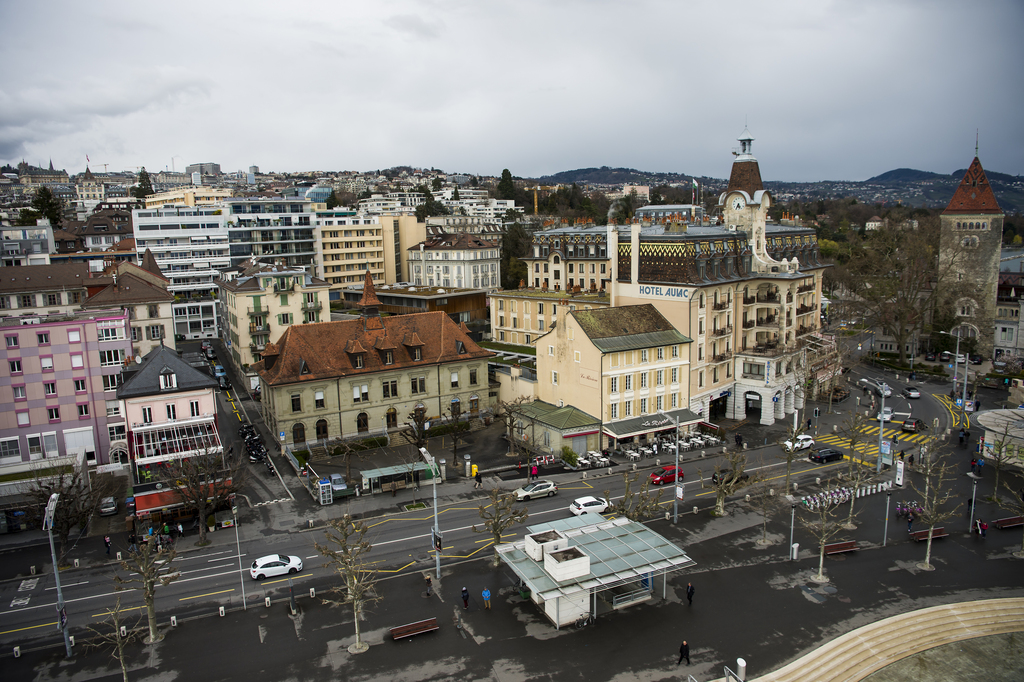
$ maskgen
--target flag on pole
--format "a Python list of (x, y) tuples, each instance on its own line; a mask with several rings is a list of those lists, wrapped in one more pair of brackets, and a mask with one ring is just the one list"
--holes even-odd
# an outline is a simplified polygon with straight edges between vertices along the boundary
[(88, 155), (86, 155), (87, 159), (87, 163), (89, 163), (89, 159)]
[(698, 188), (698, 184), (695, 178), (693, 179), (692, 180), (693, 187), (694, 189)]

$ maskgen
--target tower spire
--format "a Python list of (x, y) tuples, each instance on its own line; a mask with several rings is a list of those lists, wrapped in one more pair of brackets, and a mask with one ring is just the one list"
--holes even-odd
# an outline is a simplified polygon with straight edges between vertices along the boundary
[(979, 143), (979, 129), (976, 129), (976, 144), (975, 155), (976, 159), (978, 157)]

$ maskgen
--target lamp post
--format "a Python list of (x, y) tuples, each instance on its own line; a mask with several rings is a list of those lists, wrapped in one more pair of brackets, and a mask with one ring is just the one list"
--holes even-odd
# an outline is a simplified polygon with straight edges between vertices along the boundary
[[(967, 381), (968, 365), (966, 357), (964, 364), (965, 370), (965, 375), (963, 381), (963, 385), (960, 409), (960, 417), (959, 422), (961, 427), (964, 427), (965, 417), (965, 409), (967, 390)], [(941, 330), (939, 333), (951, 336), (955, 336), (957, 340), (954, 358), (954, 381), (953, 394), (955, 397), (956, 387), (956, 380), (958, 375), (959, 353), (959, 348), (961, 336), (959, 327), (956, 335)]]
[(678, 520), (678, 513), (679, 491), (680, 487), (679, 478), (679, 427), (678, 418), (673, 418), (662, 410), (658, 412), (672, 421), (674, 425), (675, 437), (675, 463), (673, 512), (673, 524), (677, 524)]
[(424, 448), (419, 448), (419, 451), (428, 465), (431, 469), (433, 496), (433, 512), (434, 524), (432, 534), (432, 543), (435, 550), (436, 578), (439, 582), (441, 578), (441, 534), (439, 528), (437, 508), (437, 500), (436, 487), (437, 477), (440, 472), (435, 467), (435, 458)]
[(57, 599), (58, 624), (63, 633), (67, 658), (72, 658), (72, 650), (67, 625), (67, 619), (60, 581), (59, 570), (53, 542), (52, 531), (55, 510), (59, 497), (59, 493), (53, 493), (47, 503), (44, 518), (44, 529), (47, 530), (53, 565)]
[(236, 549), (238, 557), (239, 572), (241, 591), (243, 602), (243, 610), (247, 610), (246, 599), (244, 587), (244, 574), (241, 559), (237, 512), (237, 506), (232, 506), (232, 512), (236, 537)]
[(880, 423), (878, 447), (878, 455), (876, 463), (876, 473), (880, 473), (882, 470), (882, 449), (883, 433), (886, 421), (885, 418), (885, 388), (879, 391), (881, 394), (879, 419)]
[(973, 479), (972, 498), (971, 504), (968, 515), (969, 519), (969, 523), (968, 532), (971, 533), (972, 532), (973, 522), (975, 515), (976, 490), (977, 486), (977, 479)]

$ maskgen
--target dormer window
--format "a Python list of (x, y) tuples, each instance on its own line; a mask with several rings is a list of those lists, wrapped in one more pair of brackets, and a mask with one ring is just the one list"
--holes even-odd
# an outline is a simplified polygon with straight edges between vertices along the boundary
[(159, 376), (160, 386), (161, 390), (177, 389), (176, 374), (168, 371), (160, 374)]
[(360, 369), (364, 368), (364, 358), (363, 354), (356, 354), (353, 359), (353, 363), (355, 368)]
[(390, 365), (394, 364), (394, 359), (393, 352), (389, 350), (390, 351), (385, 351), (384, 356), (384, 365)]
[(412, 348), (412, 358), (414, 361), (418, 361), (422, 360), (422, 349), (418, 347)]
[(456, 343), (457, 351), (458, 354), (464, 354), (467, 352), (465, 344), (461, 341), (457, 341)]

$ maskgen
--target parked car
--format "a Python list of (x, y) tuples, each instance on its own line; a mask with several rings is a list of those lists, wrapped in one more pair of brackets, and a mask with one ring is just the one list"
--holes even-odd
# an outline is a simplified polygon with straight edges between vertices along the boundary
[(797, 436), (795, 447), (790, 440), (785, 441), (783, 444), (784, 449), (788, 451), (807, 449), (813, 447), (815, 443), (813, 437), (804, 434)]
[(333, 492), (339, 492), (348, 489), (344, 479), (344, 476), (338, 473), (333, 473), (329, 476), (331, 487)]
[(666, 483), (672, 483), (676, 481), (677, 473), (680, 480), (684, 478), (685, 474), (681, 469), (677, 469), (675, 465), (664, 466), (660, 469), (653, 472), (649, 475), (649, 480), (652, 485), (660, 485)]
[(208, 347), (204, 349), (205, 357), (210, 360), (216, 359), (216, 354), (212, 347)]
[(902, 396), (909, 399), (917, 399), (921, 397), (921, 394), (919, 389), (913, 386), (909, 386), (901, 392)]
[(979, 354), (973, 354), (969, 356), (970, 363), (974, 365), (980, 365), (983, 361), (983, 357)]
[(116, 515), (118, 511), (118, 501), (113, 497), (105, 497), (100, 500), (98, 508), (100, 516), (109, 516)]
[(214, 374), (215, 378), (219, 378), (226, 375), (226, 371), (222, 365), (216, 364), (214, 367)]
[(958, 363), (966, 363), (967, 359), (965, 354), (961, 353), (955, 355), (955, 361)]
[(302, 561), (299, 557), (277, 554), (273, 554), (256, 559), (252, 564), (250, 570), (251, 577), (256, 580), (261, 580), (266, 577), (297, 573), (302, 570), (303, 566)]
[(212, 348), (212, 343), (208, 340), (203, 340), (201, 343), (201, 349), (204, 351), (208, 349)]
[(842, 452), (831, 448), (822, 448), (811, 453), (809, 456), (810, 461), (821, 464), (836, 461), (840, 461), (844, 459), (844, 456)]
[(218, 385), (221, 390), (229, 390), (231, 387), (230, 383), (226, 376), (227, 375), (223, 375), (218, 378)]
[(876, 415), (876, 419), (881, 422), (888, 422), (892, 421), (893, 413), (893, 408), (886, 406)]
[(603, 513), (610, 505), (607, 499), (590, 496), (584, 496), (573, 501), (569, 508), (572, 513), (577, 516), (590, 513)]
[(948, 361), (952, 359), (952, 353), (949, 351), (942, 351), (939, 356), (940, 361), (944, 362)]
[(735, 480), (737, 480), (741, 482), (749, 479), (749, 474), (745, 473), (741, 473), (737, 476), (731, 469), (723, 469), (712, 474), (712, 481), (716, 486), (720, 480), (728, 482)]
[(919, 432), (927, 428), (927, 424), (923, 420), (916, 418), (909, 418), (904, 420), (901, 428), (903, 431), (914, 432), (914, 433)]
[(555, 495), (558, 490), (557, 486), (553, 481), (545, 480), (536, 480), (512, 492), (516, 497), (517, 501), (525, 501), (540, 497), (549, 497)]
[(930, 352), (925, 355), (925, 360), (931, 362), (932, 362), (936, 361), (937, 357), (935, 353), (934, 352)]

